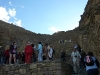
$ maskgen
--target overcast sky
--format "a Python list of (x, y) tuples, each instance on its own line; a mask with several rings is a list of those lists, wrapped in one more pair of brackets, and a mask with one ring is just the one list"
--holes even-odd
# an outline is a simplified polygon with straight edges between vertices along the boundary
[(80, 16), (81, 15), (83, 14), (85, 6), (86, 6), (88, 0), (0, 0), (0, 20), (2, 20), (10, 23), (14, 23), (14, 24), (24, 28), (27, 30), (29, 30), (36, 33), (47, 34), (52, 34), (59, 31), (66, 31), (71, 30), (79, 26)]

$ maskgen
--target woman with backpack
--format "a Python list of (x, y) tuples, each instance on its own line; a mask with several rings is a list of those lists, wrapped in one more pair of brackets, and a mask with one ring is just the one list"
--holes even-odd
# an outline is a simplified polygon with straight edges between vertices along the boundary
[(92, 52), (88, 52), (88, 53), (86, 57), (85, 59), (84, 57), (84, 61), (86, 66), (86, 70), (88, 75), (98, 75), (98, 68), (97, 64), (98, 66), (97, 62), (98, 60), (94, 57)]

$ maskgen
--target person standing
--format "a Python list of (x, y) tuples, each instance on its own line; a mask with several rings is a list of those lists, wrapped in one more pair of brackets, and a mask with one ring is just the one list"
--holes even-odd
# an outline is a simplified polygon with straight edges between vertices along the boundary
[(53, 50), (52, 46), (50, 46), (50, 50), (48, 52), (49, 60), (51, 60), (53, 56), (52, 53), (53, 55)]
[(21, 56), (22, 58), (21, 52), (18, 52), (16, 57), (17, 59), (17, 64), (20, 64), (21, 62)]
[(47, 52), (47, 58), (46, 56), (47, 59), (45, 60), (49, 60), (49, 54), (50, 48), (50, 44), (51, 43), (47, 44), (47, 50), (46, 48)]
[(38, 42), (38, 49), (37, 47), (38, 53), (38, 61), (43, 61), (42, 54), (43, 53), (42, 48), (43, 50), (41, 42)]
[(64, 50), (61, 50), (61, 61), (62, 61), (66, 62), (66, 54)]
[(25, 64), (30, 64), (32, 59), (33, 49), (33, 48), (30, 42), (28, 42), (25, 48)]
[(82, 48), (80, 53), (81, 57), (80, 64), (80, 69), (82, 69), (82, 67), (85, 68), (84, 57), (85, 59), (86, 54), (83, 50)]
[(16, 62), (16, 56), (17, 50), (16, 52), (17, 49), (16, 42), (14, 42), (10, 45), (9, 56), (9, 64), (12, 64), (12, 61), (13, 59), (15, 64)]
[(42, 45), (42, 49), (43, 53), (42, 52), (43, 61), (47, 60), (46, 59), (46, 50), (44, 45)]
[(33, 43), (31, 44), (33, 48), (33, 50), (32, 61), (32, 62), (36, 62), (36, 57), (35, 48), (33, 47), (35, 47)]
[(4, 51), (5, 53), (4, 47), (0, 46), (0, 64), (2, 64), (3, 65), (5, 61)]
[(74, 50), (71, 54), (71, 56), (73, 64), (73, 69), (75, 73), (79, 73), (79, 66), (80, 58), (80, 54), (77, 50), (77, 47), (74, 47)]
[(5, 58), (5, 64), (8, 64), (9, 62), (9, 47), (10, 49), (9, 45), (6, 45), (4, 54)]
[(25, 52), (23, 51), (21, 55), (22, 57), (22, 64), (26, 63), (25, 62)]

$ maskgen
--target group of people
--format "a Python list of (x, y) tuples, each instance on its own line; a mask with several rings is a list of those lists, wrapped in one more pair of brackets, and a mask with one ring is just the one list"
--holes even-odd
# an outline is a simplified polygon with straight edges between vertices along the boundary
[(66, 44), (67, 42), (71, 42), (71, 39), (67, 40), (61, 40), (63, 39), (59, 40), (59, 44), (60, 43)]
[(84, 49), (78, 50), (78, 46), (76, 45), (75, 45), (73, 50), (71, 54), (71, 58), (73, 63), (73, 69), (75, 73), (79, 73), (82, 68), (86, 69), (87, 74), (90, 75), (98, 75), (99, 62), (95, 56), (94, 56), (92, 52), (88, 52), (87, 54), (82, 50)]
[(24, 52), (19, 52), (17, 51), (17, 47), (16, 42), (14, 42), (10, 45), (6, 45), (6, 47), (5, 48), (1, 46), (0, 49), (0, 62), (1, 66), (3, 64), (16, 64), (20, 62), (21, 60), (23, 64), (25, 60), (24, 61), (25, 56)]
[(38, 45), (37, 49), (38, 53), (38, 61), (48, 60), (52, 60), (52, 59), (54, 55), (54, 50), (52, 46), (50, 46), (50, 43), (46, 44), (43, 46), (41, 42), (39, 42)]
[[(40, 42), (39, 41), (37, 47), (33, 44), (29, 42), (27, 42), (27, 46), (26, 44), (24, 51), (21, 53), (22, 52), (18, 52), (16, 42), (14, 42), (9, 46), (8, 44), (3, 51), (2, 46), (0, 46), (0, 64), (14, 64), (19, 63), (20, 59), (22, 63), (26, 64), (30, 64), (30, 63), (38, 61), (39, 62), (46, 60), (52, 60), (52, 59), (54, 56), (55, 51), (52, 46), (51, 47), (49, 43), (48, 43), (44, 45)], [(73, 69), (75, 73), (79, 73), (80, 69), (85, 68), (87, 72), (88, 75), (98, 75), (99, 62), (98, 61), (96, 57), (92, 55), (94, 54), (92, 52), (88, 52), (87, 54), (77, 45), (75, 45), (73, 50), (71, 54), (71, 58), (73, 63)], [(61, 52), (61, 60), (66, 62), (66, 54), (62, 49)]]
[(27, 42), (27, 46), (26, 44), (24, 51), (23, 49), (23, 52), (18, 52), (16, 42), (14, 42), (10, 45), (7, 45), (4, 50), (1, 46), (0, 49), (0, 64), (17, 64), (21, 62), (23, 64), (24, 63), (25, 64), (29, 64), (33, 62), (40, 61), (38, 62), (46, 60), (52, 60), (53, 56), (53, 54), (54, 50), (52, 46), (49, 45), (51, 44), (46, 44), (44, 45), (40, 42), (39, 41), (36, 49), (36, 46), (33, 46), (35, 45), (30, 42)]

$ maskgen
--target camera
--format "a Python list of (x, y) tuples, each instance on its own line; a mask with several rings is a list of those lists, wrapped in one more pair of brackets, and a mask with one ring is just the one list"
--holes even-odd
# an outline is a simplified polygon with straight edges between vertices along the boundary
[(73, 56), (76, 57), (77, 57), (77, 55)]

